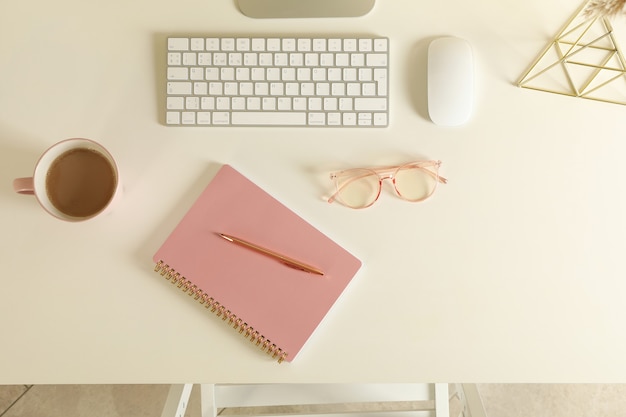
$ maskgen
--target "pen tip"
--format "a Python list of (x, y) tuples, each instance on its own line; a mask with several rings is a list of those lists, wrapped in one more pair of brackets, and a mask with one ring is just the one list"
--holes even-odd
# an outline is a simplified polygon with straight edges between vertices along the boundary
[(222, 233), (217, 233), (219, 236), (231, 242), (234, 240), (229, 236)]

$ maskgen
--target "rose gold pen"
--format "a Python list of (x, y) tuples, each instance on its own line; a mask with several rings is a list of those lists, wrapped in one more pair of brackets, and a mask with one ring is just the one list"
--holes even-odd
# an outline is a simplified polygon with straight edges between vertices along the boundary
[(279, 261), (290, 267), (318, 275), (324, 275), (324, 272), (317, 268), (273, 251), (236, 237), (221, 233), (217, 234), (228, 241), (253, 250), (278, 260)]

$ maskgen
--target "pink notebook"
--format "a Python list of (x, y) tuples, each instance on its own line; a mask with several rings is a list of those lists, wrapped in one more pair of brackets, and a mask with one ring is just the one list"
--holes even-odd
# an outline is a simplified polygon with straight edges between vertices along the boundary
[[(230, 166), (224, 165), (209, 184), (153, 257), (157, 271), (223, 319), (245, 337), (255, 343), (280, 362), (293, 360), (361, 266), (359, 260)], [(273, 258), (225, 240), (218, 233), (228, 234), (321, 269), (325, 274), (321, 276), (289, 267)]]

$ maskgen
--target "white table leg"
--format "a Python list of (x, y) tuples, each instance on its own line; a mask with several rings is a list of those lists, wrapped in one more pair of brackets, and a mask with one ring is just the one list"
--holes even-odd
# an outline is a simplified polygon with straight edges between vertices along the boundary
[(169, 393), (164, 407), (162, 412), (161, 417), (184, 417), (188, 404), (193, 384), (175, 384), (170, 387)]
[(447, 383), (435, 383), (435, 417), (449, 417), (449, 391)]
[(201, 384), (200, 388), (201, 406), (201, 417), (217, 417), (217, 410), (215, 398), (215, 384)]

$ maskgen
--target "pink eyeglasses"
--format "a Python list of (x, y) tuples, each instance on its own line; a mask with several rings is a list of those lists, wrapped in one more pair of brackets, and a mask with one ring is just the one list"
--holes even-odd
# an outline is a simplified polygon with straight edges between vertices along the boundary
[(438, 183), (447, 183), (446, 179), (437, 174), (442, 161), (430, 161), (416, 161), (397, 166), (389, 166), (373, 168), (357, 168), (331, 173), (330, 178), (334, 180), (336, 185), (336, 191), (328, 200), (329, 204), (336, 200), (348, 207), (356, 209), (366, 208), (372, 205), (379, 197), (384, 179), (391, 179), (395, 190), (398, 196), (406, 201), (417, 202), (422, 201), (431, 196), (434, 192)]

